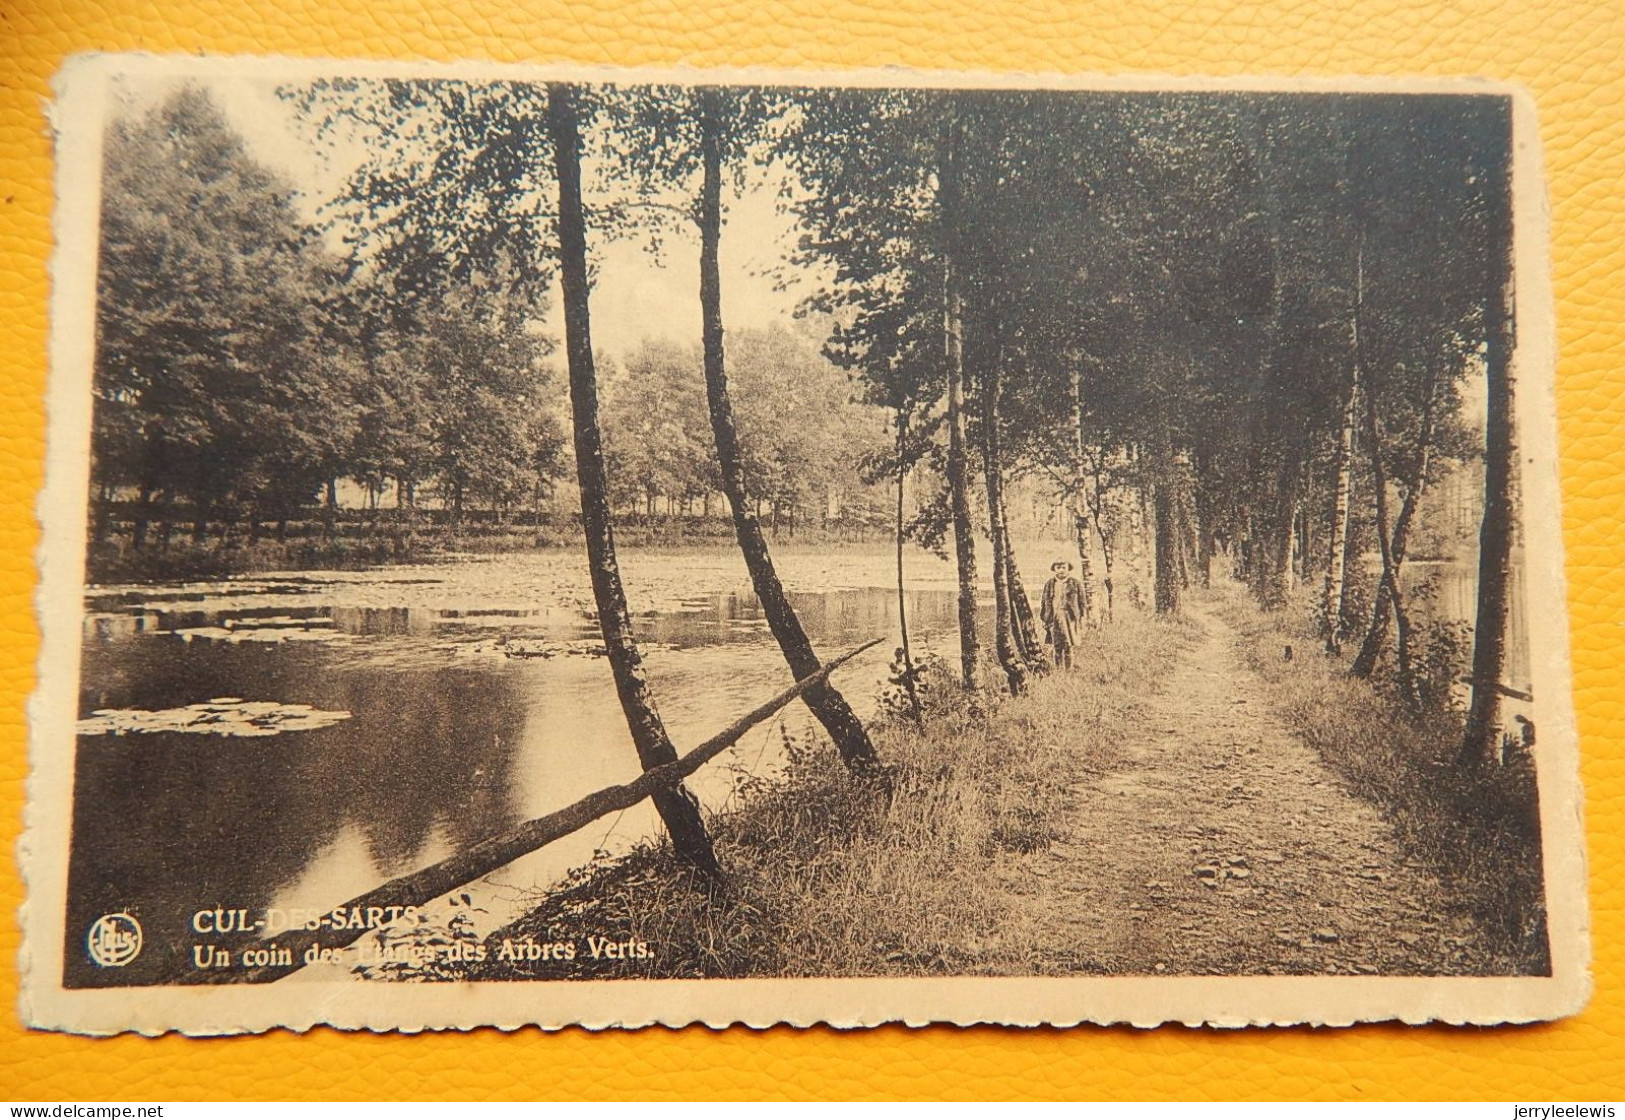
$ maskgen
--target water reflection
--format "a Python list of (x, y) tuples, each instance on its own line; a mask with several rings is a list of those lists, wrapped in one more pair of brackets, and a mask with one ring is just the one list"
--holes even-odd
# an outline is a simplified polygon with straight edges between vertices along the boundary
[[(77, 755), (69, 897), (68, 983), (80, 985), (141, 982), (185, 957), (194, 938), (187, 926), (193, 911), (216, 906), (262, 911), (348, 828), (360, 838), (370, 866), (353, 878), (357, 891), (419, 865), (437, 830), (453, 846), (465, 846), (517, 822), (520, 809), (511, 796), (517, 746), (523, 738), (527, 707), (513, 673), (453, 666), (409, 672), (327, 671), (322, 650), (147, 642), (135, 647), (87, 650), (81, 708), (163, 707), (220, 695), (283, 700), (354, 713), (342, 726), (243, 741), (170, 733), (82, 738)], [(80, 933), (100, 915), (122, 910), (135, 916), (147, 931), (148, 952), (119, 972), (97, 969), (76, 949)]]
[[(384, 605), (312, 601), (321, 587), (297, 585), (299, 602), (278, 590), (268, 605), (236, 585), (220, 601), (99, 602), (84, 623), (80, 710), (173, 707), (224, 696), (351, 712), (353, 718), (325, 729), (238, 740), (170, 733), (82, 736), (77, 751), (65, 980), (71, 987), (144, 983), (188, 962), (197, 936), (188, 925), (200, 909), (325, 908), (638, 772), (607, 664), (601, 657), (510, 658), (501, 654), (501, 639), (572, 641), (597, 635), (593, 619), (570, 594), (517, 607), (484, 603)], [(663, 715), (681, 749), (690, 747), (790, 681), (749, 591), (725, 587), (672, 598), (635, 619)], [(895, 630), (895, 592), (881, 586), (792, 592), (791, 598), (814, 642), (830, 652)], [(146, 932), (146, 950), (128, 967), (102, 970), (86, 960), (82, 936), (98, 916), (121, 911), (135, 915)], [(539, 883), (589, 855), (607, 835), (644, 835), (655, 823), (641, 808), (526, 865)], [(716, 805), (731, 793), (730, 764), (760, 772), (776, 766), (776, 735), (754, 737), (695, 781), (701, 798)], [(955, 605), (950, 591), (928, 588), (909, 591), (910, 624), (922, 650), (951, 637)], [(843, 671), (854, 706), (870, 709), (890, 657), (889, 641)], [(401, 592), (382, 577), (364, 588), (368, 597)], [(782, 717), (792, 728), (811, 724), (799, 706)], [(297, 634), (345, 640), (284, 641)]]
[[(1477, 564), (1460, 561), (1409, 561), (1403, 570), (1406, 589), (1412, 593), (1425, 590), (1427, 600), (1424, 609), (1428, 617), (1440, 620), (1463, 623), (1470, 628), (1475, 624), (1477, 612)], [(1531, 671), (1528, 624), (1522, 605), (1526, 602), (1526, 582), (1523, 564), (1515, 558), (1509, 592), (1513, 608), (1508, 613), (1506, 682), (1520, 689), (1528, 689)]]

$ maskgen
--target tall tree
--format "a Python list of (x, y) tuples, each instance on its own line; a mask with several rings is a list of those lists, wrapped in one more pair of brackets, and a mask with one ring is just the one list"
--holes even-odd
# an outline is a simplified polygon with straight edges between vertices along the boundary
[(996, 358), (983, 367), (979, 395), (981, 403), (982, 450), (992, 551), (995, 604), (994, 634), (996, 655), (1003, 670), (1010, 694), (1018, 696), (1026, 691), (1029, 668), (1016, 634), (1016, 607), (1010, 574), (1011, 553), (1003, 492), (1004, 481), (999, 433), (1000, 368)]
[[(697, 217), (701, 242), (699, 290), (702, 315), (702, 341), (709, 413), (724, 489), (732, 508), (737, 539), (764, 614), (793, 674), (799, 679), (817, 672), (821, 663), (783, 587), (745, 488), (740, 445), (726, 373), (719, 258), (721, 233), (724, 159), (746, 139), (759, 135), (765, 106), (757, 98), (747, 98), (742, 106), (728, 90), (703, 86), (698, 95), (699, 149), (702, 176)], [(874, 767), (877, 758), (865, 728), (839, 691), (828, 680), (807, 690), (802, 697), (833, 740), (847, 766), (859, 771)]]
[[(1420, 701), (1412, 669), (1403, 570), (1428, 486), (1443, 466), (1477, 454), (1463, 413), (1462, 388), (1477, 363), (1482, 309), (1481, 287), (1460, 278), (1479, 275), (1487, 266), (1488, 229), (1484, 209), (1482, 130), (1473, 111), (1444, 113), (1402, 99), (1370, 105), (1356, 120), (1363, 138), (1350, 190), (1361, 257), (1353, 303), (1367, 456), (1371, 467), (1373, 528), (1383, 563), (1364, 637), (1351, 669), (1356, 676), (1372, 676), (1395, 630), (1400, 691), (1414, 704)], [(1398, 512), (1389, 519), (1392, 497), (1398, 498)]]
[(1507, 632), (1513, 582), (1513, 551), (1518, 516), (1515, 347), (1517, 342), (1513, 250), (1511, 107), (1509, 99), (1498, 97), (1485, 106), (1487, 141), (1482, 177), (1485, 183), (1483, 203), (1488, 250), (1482, 295), (1484, 358), (1488, 403), (1485, 437), (1485, 503), (1479, 543), (1478, 591), (1472, 671), (1472, 695), (1461, 753), (1464, 762), (1483, 766), (1499, 758), (1501, 730), (1501, 690), (1507, 655)]
[[(700, 241), (698, 292), (701, 311), (702, 359), (708, 412), (722, 488), (730, 506), (737, 542), (769, 628), (793, 674), (800, 679), (818, 671), (819, 659), (778, 574), (755, 504), (761, 496), (748, 491), (746, 458), (729, 383), (727, 353), (723, 327), (720, 252), (725, 187), (742, 174), (745, 159), (765, 146), (766, 135), (779, 108), (779, 97), (766, 89), (703, 87), (641, 87), (614, 90), (615, 127), (610, 135), (625, 163), (641, 175), (641, 197), (628, 204), (662, 225), (671, 211), (692, 219)], [(826, 681), (807, 690), (802, 698), (831, 737), (847, 767), (856, 771), (872, 770), (877, 760), (866, 730), (838, 689)], [(684, 202), (665, 201), (674, 191)]]
[[(607, 479), (597, 415), (597, 386), (590, 331), (589, 284), (585, 236), (586, 225), (581, 191), (580, 136), (575, 86), (554, 82), (548, 86), (547, 123), (557, 175), (559, 257), (578, 482), (590, 572), (598, 616), (618, 694), (644, 770), (675, 761), (677, 754), (655, 707), (635, 640), (615, 549)], [(680, 857), (703, 872), (715, 875), (719, 870), (694, 797), (682, 785), (656, 793), (653, 798)]]
[[(610, 665), (638, 758), (646, 770), (674, 760), (677, 754), (656, 709), (634, 636), (617, 562), (598, 414), (597, 377), (591, 342), (586, 238), (587, 216), (581, 181), (581, 141), (577, 87), (563, 83), (473, 83), (457, 80), (344, 80), (321, 81), (283, 91), (326, 133), (356, 129), (365, 140), (368, 157), (328, 209), (328, 226), (345, 237), (359, 273), (380, 277), (387, 291), (384, 327), (403, 329), (448, 297), (493, 275), (505, 278), (504, 298), (538, 316), (549, 284), (556, 274), (562, 284), (574, 447), (589, 570)], [(693, 794), (678, 786), (655, 795), (654, 801), (679, 857), (708, 876), (717, 874), (717, 864)]]
[(1360, 380), (1360, 328), (1364, 299), (1364, 237), (1362, 232), (1357, 241), (1354, 268), (1355, 272), (1354, 299), (1351, 318), (1351, 341), (1348, 379), (1344, 399), (1343, 419), (1337, 449), (1335, 484), (1328, 559), (1323, 600), (1325, 650), (1334, 656), (1341, 653), (1343, 637), (1348, 534), (1352, 483), (1354, 438)]
[(1072, 469), (1068, 498), (1074, 541), (1079, 558), (1079, 578), (1082, 591), (1085, 625), (1089, 624), (1093, 616), (1094, 581), (1092, 560), (1088, 466), (1081, 361), (1074, 359), (1069, 365), (1069, 402), (1071, 409), (1069, 432), (1072, 438)]
[(977, 687), (979, 650), (976, 554), (971, 520), (969, 471), (965, 426), (965, 366), (964, 361), (963, 226), (966, 220), (961, 191), (961, 125), (951, 110), (941, 129), (937, 202), (943, 294), (943, 322), (947, 436), (946, 471), (955, 553), (962, 684), (967, 690)]

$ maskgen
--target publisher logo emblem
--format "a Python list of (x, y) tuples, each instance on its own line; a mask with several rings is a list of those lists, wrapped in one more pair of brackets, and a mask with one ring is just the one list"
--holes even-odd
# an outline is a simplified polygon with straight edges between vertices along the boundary
[(142, 947), (142, 932), (139, 923), (130, 915), (123, 912), (101, 916), (90, 928), (86, 940), (88, 954), (94, 963), (103, 967), (122, 967), (136, 958)]

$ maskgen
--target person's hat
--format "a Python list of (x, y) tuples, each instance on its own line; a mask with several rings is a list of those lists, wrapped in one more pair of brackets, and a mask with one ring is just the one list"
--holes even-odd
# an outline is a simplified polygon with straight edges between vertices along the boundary
[(1073, 564), (1068, 560), (1062, 558), (1055, 561), (1051, 566), (1051, 570), (1064, 567), (1069, 572), (1074, 568)]

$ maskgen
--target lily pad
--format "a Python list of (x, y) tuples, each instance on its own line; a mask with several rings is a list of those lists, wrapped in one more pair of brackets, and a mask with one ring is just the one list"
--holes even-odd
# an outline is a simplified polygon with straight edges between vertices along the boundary
[(215, 735), (225, 737), (266, 737), (294, 731), (318, 730), (351, 718), (349, 711), (323, 711), (306, 704), (291, 704), (223, 698), (183, 707), (153, 711), (138, 709), (99, 709), (78, 722), (76, 730), (79, 736), (122, 735), (167, 732)]

